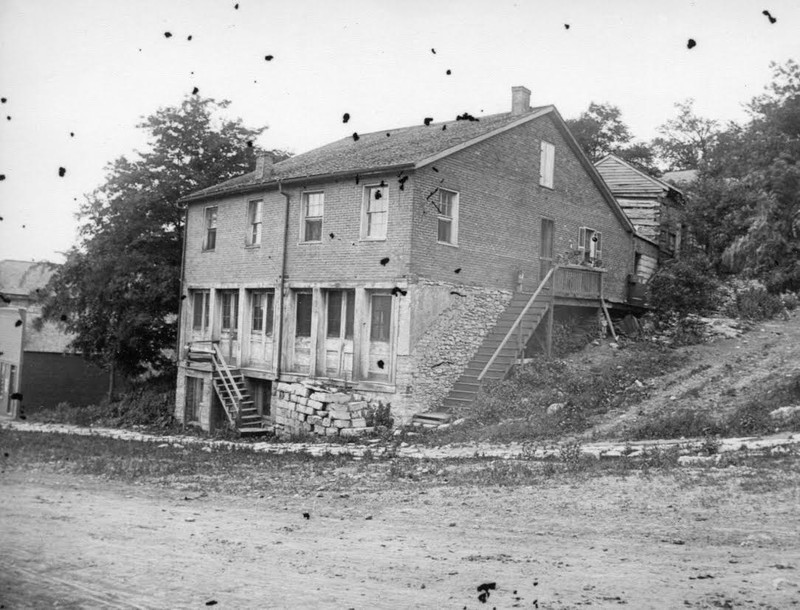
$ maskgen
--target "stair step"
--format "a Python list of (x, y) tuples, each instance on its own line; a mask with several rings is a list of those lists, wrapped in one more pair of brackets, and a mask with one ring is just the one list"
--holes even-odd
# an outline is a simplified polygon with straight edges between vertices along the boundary
[(448, 398), (467, 400), (472, 400), (477, 396), (477, 392), (471, 392), (461, 391), (453, 389), (448, 395)]

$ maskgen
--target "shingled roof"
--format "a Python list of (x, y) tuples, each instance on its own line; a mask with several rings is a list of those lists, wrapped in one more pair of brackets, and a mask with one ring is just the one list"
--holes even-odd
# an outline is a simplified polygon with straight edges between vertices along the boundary
[(348, 137), (295, 156), (273, 165), (270, 172), (259, 180), (254, 171), (191, 194), (182, 199), (187, 202), (215, 196), (246, 191), (275, 182), (331, 175), (353, 174), (384, 169), (410, 167), (437, 154), (493, 133), (518, 122), (524, 122), (553, 110), (553, 106), (542, 106), (523, 114), (504, 113), (481, 117), (477, 120), (463, 119), (440, 123), (433, 123), (380, 131)]

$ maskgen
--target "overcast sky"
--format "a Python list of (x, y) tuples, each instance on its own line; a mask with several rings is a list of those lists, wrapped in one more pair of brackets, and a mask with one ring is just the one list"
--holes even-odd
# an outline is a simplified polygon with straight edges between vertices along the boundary
[[(491, 0), (238, 0), (204, 0), (0, 0), (0, 97), (0, 175), (0, 259), (64, 261), (61, 254), (76, 241), (76, 212), (83, 196), (103, 182), (107, 162), (147, 145), (136, 123), (160, 107), (177, 104), (197, 86), (201, 95), (232, 100), (229, 115), (242, 118), (248, 127), (269, 126), (258, 144), (299, 153), (350, 134), (421, 123), (425, 117), (449, 121), (465, 111), (477, 116), (510, 110), (510, 87), (523, 84), (532, 90), (532, 105), (554, 104), (565, 118), (575, 117), (593, 101), (617, 104), (636, 137), (645, 140), (656, 135), (656, 127), (674, 115), (673, 103), (693, 96), (698, 113), (724, 121), (744, 119), (743, 104), (762, 91), (770, 77), (769, 62), (800, 58), (800, 2), (735, 0), (561, 0), (557, 1)], [(346, 126), (340, 118), (346, 111), (353, 117)], [(766, 9), (777, 20), (774, 24), (761, 12)], [(690, 37), (698, 44), (691, 50), (686, 47)]]

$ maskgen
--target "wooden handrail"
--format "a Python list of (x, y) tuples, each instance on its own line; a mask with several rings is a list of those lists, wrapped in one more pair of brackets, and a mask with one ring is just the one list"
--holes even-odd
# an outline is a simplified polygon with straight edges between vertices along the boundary
[(524, 317), (549, 280), (554, 276), (555, 272), (558, 268), (558, 264), (550, 269), (533, 294), (507, 333), (502, 341), (476, 379), (480, 382), (484, 376), (512, 335), (514, 331), (521, 322)]
[(213, 359), (215, 368), (219, 371), (221, 380), (227, 392), (234, 402), (232, 406), (234, 412), (232, 415), (225, 406), (223, 400), (223, 405), (230, 420), (235, 425), (238, 418), (241, 403), (244, 398), (235, 382), (218, 344), (215, 342)]

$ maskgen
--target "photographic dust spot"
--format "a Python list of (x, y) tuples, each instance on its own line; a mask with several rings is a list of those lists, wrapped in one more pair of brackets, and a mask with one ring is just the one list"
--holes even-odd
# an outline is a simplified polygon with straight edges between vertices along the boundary
[(432, 54), (436, 54), (436, 52), (435, 48), (431, 48), (431, 50)]
[(192, 94), (195, 95), (199, 93), (199, 88), (195, 87), (194, 87), (192, 91)]
[(568, 30), (570, 29), (570, 24), (565, 23), (564, 26), (565, 29)]
[(376, 200), (378, 200), (382, 198), (382, 192), (379, 190), (377, 190), (374, 195)]
[(172, 33), (168, 31), (166, 32), (164, 32), (164, 37), (168, 39), (172, 37)]
[(438, 168), (437, 168), (434, 166), (432, 166), (432, 171), (436, 172), (437, 173), (439, 172)]
[(4, 456), (6, 458), (10, 457), (10, 455), (7, 451), (6, 453), (5, 451)]
[(210, 600), (204, 605), (208, 606), (212, 606), (217, 604), (218, 602), (215, 600)]
[(396, 286), (392, 288), (391, 293), (394, 296), (399, 296), (397, 295), (403, 296), (407, 295), (407, 291)]
[(0, 174), (0, 181), (2, 181), (6, 179), (6, 178), (5, 174)]
[(377, 363), (376, 363), (379, 369), (383, 369), (385, 365), (384, 361), (382, 360), (378, 360)]
[(765, 10), (761, 12), (763, 13), (762, 14), (766, 16), (771, 24), (775, 24), (777, 20), (777, 18), (773, 17), (770, 12), (771, 11)]
[(253, 146), (253, 142), (249, 140), (248, 142), (247, 140), (247, 146), (248, 148), (252, 148)]
[(61, 314), (60, 319), (62, 322), (66, 322), (67, 321), (67, 317), (66, 315), (62, 315)]
[(187, 38), (187, 41), (191, 41), (193, 38), (192, 34), (191, 36), (190, 34)]
[(349, 113), (345, 112), (343, 115), (342, 120), (345, 124), (349, 121), (350, 117)]
[(330, 239), (334, 239), (335, 237), (335, 235), (332, 231), (329, 235)]
[(75, 133), (74, 132), (70, 132), (70, 137), (74, 137), (75, 135)]
[(467, 296), (466, 295), (457, 291), (450, 291), (450, 294), (456, 296), (463, 297)]
[(23, 400), (23, 394), (21, 393), (12, 393), (9, 397), (13, 400)]
[(355, 132), (352, 134), (353, 141), (358, 141), (360, 138), (359, 134)]
[(180, 299), (183, 300), (185, 300), (187, 297), (187, 295), (181, 295)]
[(356, 185), (358, 185), (360, 181), (360, 177), (357, 173), (355, 179), (355, 181)]
[(270, 61), (272, 61), (274, 57), (273, 55), (266, 55), (264, 59), (269, 62)]
[(694, 48), (696, 45), (697, 44), (695, 40), (690, 38), (687, 43), (687, 48), (690, 49)]
[(442, 127), (442, 131), (445, 131), (447, 129), (447, 125), (445, 123)]
[(1, 99), (0, 97), (0, 102), (4, 104), (7, 103), (7, 98), (3, 97)]
[(22, 325), (22, 321), (21, 320), (17, 320), (15, 323), (15, 327), (18, 327)]
[(408, 176), (404, 176), (398, 179), (399, 184), (399, 188), (401, 191), (404, 190), (405, 183), (408, 179)]
[(385, 266), (390, 262), (390, 258), (389, 257), (385, 257), (380, 260), (380, 264), (383, 266)]
[(469, 113), (466, 112), (461, 115), (456, 116), (456, 121), (462, 121), (477, 122), (480, 120)]
[(239, 9), (239, 5), (237, 2), (234, 6), (234, 9), (237, 10)]
[(455, 274), (459, 274), (461, 272), (462, 268), (458, 267), (460, 268), (456, 268), (454, 271)]
[(310, 520), (310, 513), (306, 512), (303, 513), (303, 518), (307, 520)]
[(424, 120), (424, 125), (426, 126), (430, 126), (431, 122), (433, 122), (433, 118), (431, 117), (426, 117)]
[(386, 134), (386, 137), (390, 137), (391, 135), (388, 131)]
[(446, 75), (451, 75), (452, 73), (453, 72), (449, 69), (446, 70)]
[(9, 122), (11, 120), (11, 116), (8, 116), (6, 117)]
[(63, 167), (59, 167), (58, 173), (60, 177), (64, 177), (66, 173), (66, 169)]

